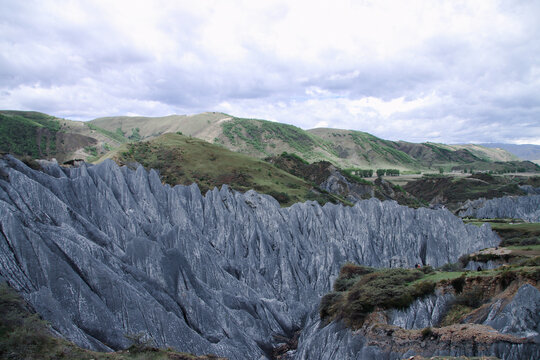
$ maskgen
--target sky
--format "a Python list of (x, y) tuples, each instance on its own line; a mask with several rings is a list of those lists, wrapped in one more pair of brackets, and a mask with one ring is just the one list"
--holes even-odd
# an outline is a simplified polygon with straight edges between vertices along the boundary
[(417, 142), (472, 143), (496, 142), (540, 144), (540, 1), (379, 0), (239, 1), (235, 0), (145, 1), (64, 1), (0, 0), (0, 109), (34, 110), (69, 119), (86, 120), (104, 116), (129, 115), (158, 116), (218, 111), (241, 117), (266, 119), (295, 125), (305, 129), (324, 127), (362, 130), (386, 139)]

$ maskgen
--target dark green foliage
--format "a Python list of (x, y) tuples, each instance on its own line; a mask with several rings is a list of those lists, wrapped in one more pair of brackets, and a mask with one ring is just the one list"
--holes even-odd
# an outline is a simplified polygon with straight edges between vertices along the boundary
[(321, 319), (324, 319), (332, 315), (335, 311), (336, 310), (332, 308), (341, 300), (342, 294), (337, 292), (332, 292), (323, 296), (320, 303), (319, 308), (319, 312)]
[(344, 169), (346, 170), (342, 170), (343, 175), (347, 178), (350, 180), (348, 181), (355, 182), (361, 184), (373, 186), (373, 183), (362, 178), (358, 176), (353, 174), (355, 172), (349, 169)]
[(98, 155), (98, 152), (96, 147), (94, 146), (88, 146), (84, 148), (85, 151), (94, 157)]
[(438, 270), (445, 272), (454, 272), (461, 271), (463, 268), (462, 264), (459, 262), (457, 263), (448, 263), (439, 268)]
[(540, 256), (536, 256), (532, 258), (530, 258), (525, 260), (520, 263), (521, 266), (540, 266)]
[(435, 271), (432, 266), (428, 265), (425, 266), (420, 268), (419, 270), (423, 272), (425, 274), (429, 274), (435, 272)]
[(298, 161), (306, 165), (309, 165), (309, 163), (301, 157), (294, 153), (288, 153), (284, 151), (281, 155), (282, 157), (287, 158)]
[(26, 155), (37, 158), (47, 155), (54, 155), (56, 150), (56, 134), (61, 129), (59, 121), (53, 117), (43, 114), (35, 112), (30, 112), (2, 111), (0, 114), (0, 151), (8, 152), (17, 155)]
[(465, 275), (463, 275), (459, 277), (452, 280), (451, 279), (451, 284), (454, 289), (456, 292), (458, 294), (462, 292), (466, 281)]
[(132, 141), (139, 141), (141, 140), (140, 129), (137, 127), (132, 129), (132, 135), (131, 135), (127, 138)]
[(273, 191), (271, 191), (267, 194), (273, 197), (281, 204), (285, 204), (291, 201), (290, 197), (287, 193), (283, 192)]
[(124, 143), (128, 140), (124, 137), (124, 134), (119, 127), (116, 132), (113, 132), (106, 130), (91, 123), (87, 122), (85, 124), (92, 130), (93, 130), (102, 134), (120, 143)]
[(464, 268), (463, 267), (461, 263), (457, 262), (458, 263), (446, 264), (445, 264), (438, 269), (438, 270), (443, 271), (462, 271), (460, 270)]
[(343, 169), (343, 172), (346, 172), (351, 175), (354, 176), (362, 178), (365, 177), (372, 177), (374, 171), (371, 169), (362, 169), (350, 168), (346, 168), (348, 169)]
[(435, 288), (435, 283), (428, 281), (414, 282), (425, 276), (421, 271), (413, 269), (385, 269), (377, 270), (367, 267), (347, 263), (341, 268), (340, 275), (334, 284), (334, 290), (339, 292), (331, 294), (343, 294), (339, 296), (333, 295), (323, 299), (325, 303), (320, 306), (322, 319), (328, 318), (341, 317), (352, 327), (361, 326), (366, 315), (378, 307), (387, 308), (404, 308), (411, 304), (414, 299), (424, 296), (433, 292)]
[(399, 176), (400, 174), (400, 170), (398, 169), (378, 169), (377, 168), (376, 173), (378, 177), (385, 176)]
[(364, 275), (371, 273), (372, 273), (377, 270), (373, 268), (360, 265), (352, 264), (354, 263), (347, 262), (341, 267), (339, 275), (339, 278), (351, 279), (359, 276)]
[(425, 339), (434, 336), (434, 333), (431, 327), (427, 327), (423, 329), (422, 328), (421, 335), (422, 333), (422, 338)]
[(31, 314), (28, 307), (18, 294), (3, 282), (0, 286), (0, 358), (7, 359), (32, 358), (31, 354), (35, 354), (47, 349), (54, 344), (53, 338), (49, 335), (47, 326), (45, 322), (39, 319), (38, 314)]
[(125, 138), (125, 133), (120, 127), (116, 129), (115, 134), (119, 137)]
[(357, 279), (358, 278), (344, 278), (340, 277), (334, 282), (333, 286), (333, 290), (339, 292), (347, 291), (356, 283)]
[(474, 287), (466, 291), (462, 292), (457, 296), (455, 300), (456, 304), (466, 306), (473, 308), (476, 308), (483, 304), (484, 300), (484, 295), (482, 289), (479, 287)]

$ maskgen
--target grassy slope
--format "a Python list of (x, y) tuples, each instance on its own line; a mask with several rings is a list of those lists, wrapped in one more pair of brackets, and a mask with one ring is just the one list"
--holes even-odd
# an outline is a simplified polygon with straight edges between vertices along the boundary
[(507, 176), (493, 176), (486, 174), (478, 174), (467, 177), (428, 177), (407, 183), (404, 187), (405, 190), (420, 199), (429, 203), (434, 199), (439, 203), (447, 204), (449, 208), (454, 209), (459, 204), (469, 199), (472, 200), (484, 197), (488, 199), (510, 195), (526, 195), (518, 186), (523, 179), (505, 177)]
[(509, 158), (509, 154), (498, 150), (486, 149), (473, 146), (451, 146), (439, 144), (409, 144), (403, 148), (407, 149), (411, 146), (422, 148), (424, 152), (414, 151), (410, 154), (403, 150), (401, 143), (384, 140), (364, 132), (334, 129), (314, 129), (306, 131), (291, 125), (255, 119), (241, 119), (226, 114), (209, 112), (191, 116), (175, 115), (157, 118), (139, 117), (112, 117), (95, 119), (91, 123), (113, 132), (120, 128), (128, 137), (137, 127), (143, 139), (151, 139), (164, 133), (178, 132), (221, 144), (231, 150), (259, 158), (280, 154), (285, 151), (295, 153), (310, 162), (325, 160), (343, 168), (352, 167), (379, 168), (420, 169), (442, 165), (449, 167), (471, 161), (481, 161), (486, 158), (497, 160)]
[(127, 140), (97, 127), (90, 128), (86, 123), (62, 119), (38, 112), (22, 111), (0, 111), (0, 151), (9, 152), (17, 156), (28, 156), (34, 158), (55, 158), (60, 162), (75, 158), (90, 160), (106, 152), (111, 148), (115, 147)]
[(185, 135), (190, 135), (210, 142), (221, 133), (220, 123), (232, 118), (228, 115), (222, 113), (210, 112), (193, 115), (172, 115), (161, 117), (130, 117), (126, 116), (108, 117), (100, 118), (90, 121), (91, 124), (98, 126), (108, 131), (115, 132), (120, 129), (128, 136), (132, 134), (134, 129), (139, 128), (139, 132), (142, 140), (147, 140), (152, 139), (165, 133), (172, 133), (181, 132)]
[(253, 189), (259, 192), (272, 195), (283, 205), (289, 205), (297, 201), (318, 200), (315, 196), (310, 194), (312, 185), (264, 161), (230, 151), (220, 146), (208, 143), (202, 140), (177, 134), (166, 134), (144, 143), (125, 144), (117, 150), (107, 156), (122, 164), (128, 164), (132, 162), (137, 162), (148, 168), (154, 168), (159, 170), (164, 182), (172, 185), (197, 183), (203, 192), (226, 183), (232, 188), (241, 191)]
[(343, 167), (382, 168), (416, 169), (423, 167), (417, 160), (400, 150), (396, 149), (393, 142), (381, 139), (367, 133), (358, 131), (334, 129), (319, 128), (317, 129), (308, 130), (309, 133), (321, 138), (334, 145), (334, 148), (340, 159)]
[(56, 154), (56, 136), (60, 129), (60, 124), (55, 118), (42, 113), (30, 112), (0, 111), (0, 150), (18, 155), (27, 155), (35, 158), (50, 154)]
[[(55, 153), (46, 150), (47, 157), (59, 157), (61, 161), (74, 158), (80, 158), (92, 161), (109, 149), (114, 148), (128, 139), (133, 141), (153, 139), (165, 133), (174, 133), (179, 132), (211, 142), (222, 144), (229, 149), (259, 158), (280, 154), (285, 151), (297, 154), (310, 162), (326, 160), (342, 168), (397, 168), (403, 170), (413, 170), (443, 167), (448, 171), (452, 167), (474, 162), (477, 170), (485, 168), (489, 170), (491, 165), (484, 160), (506, 160), (512, 157), (502, 150), (487, 149), (472, 145), (416, 144), (383, 140), (364, 132), (334, 129), (314, 129), (306, 131), (291, 125), (262, 120), (237, 118), (223, 113), (208, 112), (195, 115), (173, 115), (155, 118), (145, 117), (128, 117), (124, 116), (100, 118), (87, 123), (63, 121), (62, 132), (71, 136), (61, 138), (71, 143)], [(38, 113), (24, 112), (25, 116)]]

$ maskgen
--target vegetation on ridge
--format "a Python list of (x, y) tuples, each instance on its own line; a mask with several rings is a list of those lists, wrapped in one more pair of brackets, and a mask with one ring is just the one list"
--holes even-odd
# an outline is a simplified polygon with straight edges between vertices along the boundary
[(166, 134), (150, 141), (126, 144), (110, 155), (119, 163), (124, 164), (139, 163), (148, 169), (152, 168), (159, 171), (163, 181), (171, 185), (197, 183), (202, 193), (225, 184), (238, 191), (246, 191), (252, 189), (262, 193), (271, 195), (283, 205), (290, 205), (294, 203), (309, 200), (314, 200), (340, 202), (339, 198), (330, 194), (318, 194), (312, 191), (313, 185), (301, 179), (275, 167), (269, 163), (230, 151), (220, 146), (211, 144), (199, 139), (187, 137), (179, 134)]

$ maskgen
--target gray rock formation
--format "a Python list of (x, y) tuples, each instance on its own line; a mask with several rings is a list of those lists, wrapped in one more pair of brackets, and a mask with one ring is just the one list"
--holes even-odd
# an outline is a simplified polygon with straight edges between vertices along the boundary
[(345, 198), (352, 203), (374, 197), (374, 187), (371, 185), (364, 185), (352, 183), (345, 178), (334, 166), (329, 166), (330, 175), (318, 186), (321, 188), (333, 194), (339, 195)]
[(528, 195), (540, 195), (540, 187), (536, 187), (536, 188), (531, 185), (519, 185), (518, 187), (522, 190)]
[(472, 201), (467, 201), (463, 207), (457, 211), (457, 214), (462, 217), (489, 218), (507, 218), (522, 219), (528, 222), (540, 222), (540, 195), (532, 195), (528, 196), (511, 196), (486, 200), (484, 198)]
[(442, 293), (444, 292), (438, 288), (434, 294), (426, 297), (415, 300), (407, 309), (401, 310), (392, 310), (388, 311), (388, 324), (399, 326), (405, 329), (421, 329), (428, 327), (437, 326), (440, 322), (443, 319), (455, 298), (454, 294), (451, 292)]
[(536, 342), (540, 344), (540, 291), (529, 284), (520, 287), (518, 291), (511, 301), (506, 304), (503, 300), (499, 300), (491, 305), (488, 315), (483, 324), (488, 325), (503, 333), (512, 334), (520, 337), (535, 338)]
[(477, 271), (479, 266), (482, 270), (486, 270), (495, 269), (503, 265), (501, 264), (503, 263), (496, 261), (490, 260), (486, 262), (470, 261), (468, 262), (464, 269), (467, 270), (473, 271)]
[[(439, 288), (435, 294), (415, 301), (408, 309), (402, 311), (392, 310), (379, 314), (379, 318), (375, 325), (369, 324), (359, 330), (353, 331), (345, 327), (341, 321), (335, 321), (325, 325), (314, 316), (302, 333), (296, 353), (296, 359), (308, 360), (343, 359), (368, 360), (373, 359), (403, 359), (413, 355), (432, 356), (493, 356), (507, 360), (540, 359), (540, 291), (528, 284), (521, 286), (513, 298), (509, 301), (499, 300), (490, 305), (483, 319), (475, 319), (479, 323), (490, 327), (471, 325), (455, 325), (449, 328), (433, 329), (438, 335), (428, 338), (419, 338), (419, 334), (398, 332), (396, 326), (407, 329), (420, 329), (438, 324), (454, 300), (454, 295), (450, 292), (443, 292)], [(512, 334), (513, 342), (506, 336)]]
[[(469, 226), (446, 210), (413, 209), (373, 199), (357, 203), (354, 207), (328, 204), (322, 207), (312, 201), (282, 209), (273, 198), (249, 191), (244, 194), (234, 192), (225, 186), (201, 195), (196, 185), (171, 187), (162, 184), (157, 173), (139, 168), (134, 171), (107, 161), (99, 165), (65, 169), (55, 164), (45, 165), (43, 172), (32, 170), (13, 158), (7, 156), (0, 160), (0, 275), (15, 288), (65, 337), (87, 348), (105, 350), (122, 348), (129, 345), (123, 334), (143, 332), (152, 337), (157, 345), (195, 353), (214, 353), (234, 359), (267, 359), (275, 342), (273, 335), (289, 336), (299, 329), (313, 326), (310, 314), (315, 315), (320, 296), (328, 291), (342, 264), (347, 261), (373, 266), (413, 266), (417, 263), (439, 266), (456, 261), (460, 255), (498, 244), (498, 239), (488, 227)], [(350, 344), (353, 352), (362, 344)]]

